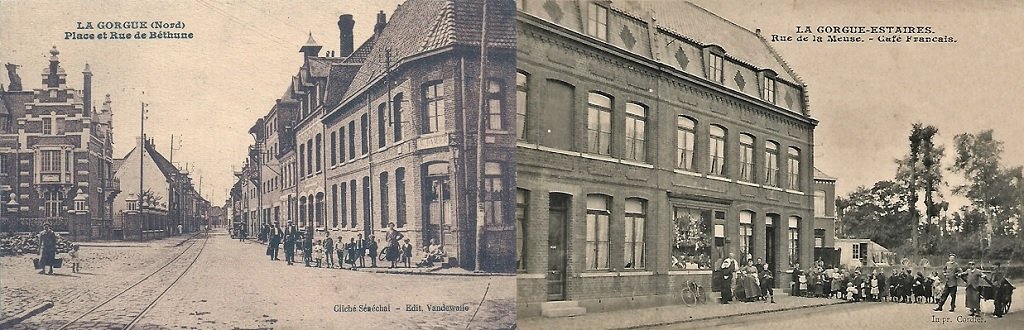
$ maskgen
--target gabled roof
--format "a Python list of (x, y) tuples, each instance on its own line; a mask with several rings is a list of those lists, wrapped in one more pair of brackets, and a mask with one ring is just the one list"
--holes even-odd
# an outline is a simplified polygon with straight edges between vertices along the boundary
[[(390, 51), (390, 61), (393, 65), (408, 57), (458, 44), (465, 45), (479, 45), (483, 16), (483, 1), (473, 0), (408, 0), (397, 8), (381, 33), (371, 38), (372, 46), (354, 77), (351, 85), (342, 100), (352, 97), (356, 92), (383, 74), (385, 70), (386, 52)], [(515, 49), (515, 9), (514, 2), (509, 0), (488, 1), (488, 10), (487, 47)], [(360, 50), (366, 48), (364, 43)]]
[(332, 109), (341, 103), (343, 97), (347, 91), (359, 67), (358, 65), (350, 64), (335, 64), (331, 66), (326, 87), (326, 94), (324, 100), (324, 105), (325, 109)]
[[(163, 175), (168, 179), (180, 174), (177, 168), (153, 147), (147, 143), (146, 150), (150, 157), (160, 170)], [(113, 160), (113, 167), (115, 172), (123, 165), (124, 161), (130, 157), (137, 149), (137, 145), (122, 158)]]
[(612, 8), (633, 16), (645, 17), (648, 13), (656, 19), (658, 27), (691, 40), (703, 46), (714, 45), (722, 47), (728, 56), (761, 69), (772, 69), (780, 78), (799, 84), (800, 79), (765, 40), (755, 32), (749, 30), (688, 1), (652, 1), (616, 1), (612, 3)]
[(112, 171), (116, 173), (124, 162), (124, 158), (114, 158), (112, 161)]

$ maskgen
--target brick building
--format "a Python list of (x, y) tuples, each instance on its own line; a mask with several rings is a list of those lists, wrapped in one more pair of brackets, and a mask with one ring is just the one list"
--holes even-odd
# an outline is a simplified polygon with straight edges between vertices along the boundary
[(515, 49), (514, 8), (512, 1), (488, 1), (486, 13), (483, 1), (455, 0), (408, 0), (397, 8), (389, 21), (383, 11), (376, 16), (373, 35), (358, 47), (353, 47), (354, 16), (339, 16), (340, 50), (320, 54), (323, 47), (311, 37), (299, 50), (304, 62), (275, 106), (249, 130), (256, 140), (241, 176), (261, 187), (252, 195), (242, 189), (243, 208), (257, 200), (249, 219), (250, 231), (261, 223), (291, 219), (308, 228), (349, 239), (359, 234), (382, 239), (390, 222), (420, 247), (435, 238), (445, 246), (452, 264), (471, 269), (511, 272), (515, 253), (512, 196), (515, 142), (513, 123)]
[(836, 178), (829, 175), (816, 168), (814, 168), (814, 175), (814, 261), (821, 260), (827, 265), (835, 265), (839, 264), (839, 255), (836, 251), (836, 225), (837, 221), (835, 200), (836, 196), (835, 190)]
[(83, 73), (83, 85), (80, 91), (67, 86), (67, 75), (59, 60), (59, 52), (55, 47), (50, 50), (49, 65), (41, 71), (41, 87), (31, 90), (24, 90), (15, 64), (6, 64), (10, 83), (6, 91), (0, 86), (0, 195), (5, 206), (10, 206), (12, 195), (18, 207), (1, 211), (6, 230), (38, 230), (42, 223), (52, 223), (56, 230), (69, 232), (73, 239), (107, 238), (110, 234), (111, 222), (111, 202), (119, 191), (119, 186), (112, 174), (112, 150), (113, 142), (111, 102), (108, 95), (98, 111), (93, 105), (92, 92), (92, 73), (86, 63)]
[(813, 171), (813, 131), (818, 122), (810, 115), (803, 82), (761, 36), (688, 2), (596, 1), (525, 1), (518, 1), (517, 96), (517, 252), (519, 315), (557, 315), (679, 303), (678, 291), (691, 281), (712, 289), (713, 268), (729, 252), (744, 264), (746, 255), (765, 259), (782, 288), (790, 280), (786, 271), (796, 264), (810, 265), (814, 252)]

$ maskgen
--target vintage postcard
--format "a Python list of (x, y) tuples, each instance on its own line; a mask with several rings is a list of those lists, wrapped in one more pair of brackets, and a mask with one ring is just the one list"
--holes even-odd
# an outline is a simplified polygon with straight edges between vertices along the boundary
[(6, 70), (0, 81), (0, 310), (0, 329), (509, 329), (516, 323), (515, 158), (515, 3), (510, 0), (281, 1), (134, 1), (0, 0), (0, 59)]
[(1021, 275), (1024, 144), (1020, 144), (1022, 75), (1020, 36), (1024, 6), (1017, 2), (893, 1), (575, 1), (523, 0), (517, 2), (517, 230), (518, 326), (525, 329), (696, 329), (719, 328), (791, 329), (938, 328), (1014, 328), (1020, 323)]

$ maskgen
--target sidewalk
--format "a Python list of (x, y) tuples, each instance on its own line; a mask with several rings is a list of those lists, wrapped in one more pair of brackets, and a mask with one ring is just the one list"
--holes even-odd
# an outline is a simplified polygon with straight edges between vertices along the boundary
[(191, 238), (197, 237), (200, 233), (179, 235), (170, 237), (145, 241), (132, 241), (116, 240), (92, 241), (76, 242), (82, 247), (145, 247), (168, 246), (179, 246)]
[[(715, 300), (710, 300), (708, 304), (689, 307), (682, 305), (677, 305), (649, 308), (624, 310), (601, 313), (590, 313), (576, 317), (558, 318), (535, 317), (518, 320), (518, 327), (522, 329), (631, 329), (700, 321), (728, 317), (766, 313), (839, 304), (846, 302), (836, 299), (793, 297), (786, 294), (777, 294), (775, 298), (777, 303), (754, 302), (750, 303), (734, 302), (727, 305), (720, 304)], [(716, 293), (709, 298), (717, 297)]]

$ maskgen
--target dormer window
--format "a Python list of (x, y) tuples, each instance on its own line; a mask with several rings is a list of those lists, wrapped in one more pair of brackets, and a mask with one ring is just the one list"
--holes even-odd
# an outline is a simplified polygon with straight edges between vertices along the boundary
[(721, 83), (723, 82), (724, 62), (722, 54), (710, 53), (708, 64), (708, 75), (709, 79), (716, 82)]
[(769, 76), (765, 76), (763, 79), (762, 88), (762, 97), (764, 101), (774, 104), (776, 104), (776, 91), (775, 80)]
[(595, 3), (591, 3), (589, 6), (588, 15), (588, 25), (587, 34), (607, 42), (608, 9)]

